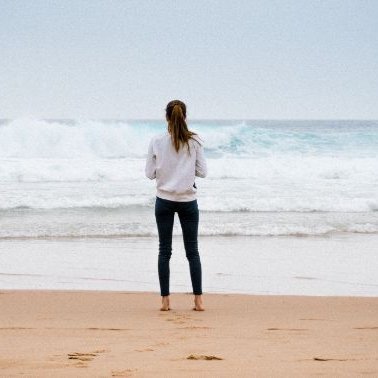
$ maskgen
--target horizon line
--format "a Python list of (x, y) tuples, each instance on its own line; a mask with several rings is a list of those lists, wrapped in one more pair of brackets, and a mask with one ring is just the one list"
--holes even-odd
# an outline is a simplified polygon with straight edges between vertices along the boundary
[[(240, 122), (247, 121), (378, 121), (378, 118), (192, 118), (188, 119), (187, 117), (187, 122), (220, 121), (236, 121)], [(165, 118), (121, 118), (101, 117), (97, 118), (85, 117), (79, 117), (73, 118), (61, 117), (57, 118), (51, 117), (41, 117), (21, 116), (14, 118), (0, 118), (0, 122), (3, 121), (11, 121), (19, 119), (29, 119), (33, 120), (54, 121), (82, 120), (99, 121), (125, 121), (132, 122), (136, 121), (143, 122), (159, 122), (163, 121), (166, 122)]]

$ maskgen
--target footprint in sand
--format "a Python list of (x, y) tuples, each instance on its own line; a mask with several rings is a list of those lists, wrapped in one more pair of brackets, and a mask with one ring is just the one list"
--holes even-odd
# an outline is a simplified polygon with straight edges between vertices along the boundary
[(154, 347), (161, 346), (165, 346), (171, 344), (167, 342), (158, 342), (154, 344), (151, 346), (156, 346)]
[(347, 359), (331, 358), (315, 357), (314, 356), (313, 360), (318, 361), (342, 361), (355, 360), (353, 359)]
[(173, 317), (167, 318), (166, 321), (168, 321), (172, 322), (176, 324), (183, 324), (187, 322), (185, 321), (191, 321), (195, 320), (190, 316), (185, 314), (177, 314)]
[(75, 364), (76, 367), (87, 367), (86, 361), (87, 362), (91, 361), (96, 357), (97, 357), (99, 353), (103, 353), (107, 351), (105, 350), (96, 350), (91, 352), (85, 353), (78, 352), (68, 353), (67, 355), (69, 360), (74, 360), (78, 363)]
[(135, 349), (135, 351), (141, 352), (154, 351), (154, 349), (147, 347), (148, 348), (140, 349)]
[(187, 326), (183, 327), (179, 327), (178, 329), (213, 329), (212, 327), (202, 326)]
[(165, 320), (171, 322), (172, 322), (176, 324), (184, 324), (185, 322), (185, 320), (181, 320), (180, 318), (169, 318)]
[(365, 330), (378, 330), (378, 326), (370, 326), (365, 327), (355, 327), (352, 329)]
[(223, 358), (217, 356), (211, 355), (200, 355), (192, 354), (187, 357), (186, 358), (186, 359), (193, 360), (223, 360)]
[(92, 330), (109, 331), (123, 331), (128, 330), (130, 329), (124, 328), (109, 328), (93, 327), (89, 327), (85, 329)]
[(156, 343), (151, 345), (143, 349), (134, 349), (134, 351), (141, 352), (147, 352), (154, 351), (153, 347), (155, 347), (166, 346), (170, 344), (167, 342), (158, 342)]
[(299, 328), (267, 328), (268, 331), (306, 331), (309, 329)]
[(127, 369), (123, 370), (117, 370), (119, 371), (113, 370), (111, 372), (111, 376), (114, 377), (127, 377), (132, 376), (133, 372), (137, 371), (137, 369)]
[(0, 329), (3, 330), (17, 330), (26, 329), (24, 330), (29, 329), (34, 329), (36, 328), (22, 327), (1, 327)]

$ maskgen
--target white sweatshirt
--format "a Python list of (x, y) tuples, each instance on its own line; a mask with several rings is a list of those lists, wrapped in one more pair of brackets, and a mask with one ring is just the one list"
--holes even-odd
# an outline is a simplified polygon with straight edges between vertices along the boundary
[[(188, 148), (186, 144), (181, 146), (178, 152), (174, 148), (170, 134), (167, 131), (165, 134), (156, 136), (151, 139), (149, 146), (145, 169), (146, 176), (152, 180), (156, 178), (157, 197), (173, 201), (179, 201), (183, 202), (195, 200), (197, 189), (195, 185), (195, 176), (204, 177), (207, 175), (207, 165), (204, 155), (202, 142), (199, 138), (200, 145), (196, 140), (189, 139), (190, 155), (188, 152)], [(192, 137), (197, 139), (197, 135)]]

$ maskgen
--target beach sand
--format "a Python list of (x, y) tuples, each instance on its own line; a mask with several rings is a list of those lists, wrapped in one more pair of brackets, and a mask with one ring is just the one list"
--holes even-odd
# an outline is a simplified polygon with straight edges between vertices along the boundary
[(261, 296), (232, 294), (204, 294), (205, 312), (191, 311), (193, 298), (191, 294), (171, 293), (172, 310), (167, 312), (159, 311), (161, 297), (158, 293), (147, 292), (76, 291), (42, 290), (0, 290), (0, 376), (47, 377), (293, 377), (321, 376), (338, 377), (378, 376), (378, 297), (364, 297)]

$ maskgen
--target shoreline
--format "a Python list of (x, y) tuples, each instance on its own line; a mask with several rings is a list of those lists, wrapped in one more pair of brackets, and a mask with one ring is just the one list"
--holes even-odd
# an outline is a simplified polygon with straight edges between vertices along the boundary
[(156, 292), (123, 292), (79, 290), (0, 290), (0, 337), (0, 375), (9, 376), (20, 374), (26, 377), (111, 377), (165, 377), (169, 376), (192, 377), (198, 374), (202, 377), (258, 376), (299, 377), (314, 375), (354, 377), (367, 374), (378, 375), (378, 325), (376, 316), (378, 312), (378, 297), (324, 297), (277, 295), (225, 294), (204, 294), (205, 312), (191, 311), (193, 298), (191, 293), (171, 293), (171, 311), (160, 311), (160, 294)]
[[(376, 254), (378, 235), (356, 235), (327, 238), (321, 237), (213, 237), (199, 238), (199, 248), (203, 273), (203, 292), (208, 293), (233, 293), (259, 295), (340, 296), (371, 297), (378, 296), (378, 260)], [(157, 266), (158, 254), (158, 239), (153, 237), (143, 238), (44, 240), (9, 240), (0, 242), (0, 290), (24, 289), (79, 290), (95, 290), (141, 292), (159, 291)], [(172, 292), (190, 292), (192, 288), (188, 265), (181, 236), (176, 234), (173, 238), (173, 251), (170, 263), (171, 277), (170, 284)]]
[[(113, 294), (152, 295), (161, 298), (159, 290), (153, 291), (109, 290), (99, 289), (0, 289), (0, 294), (25, 293), (32, 293), (36, 292), (53, 294), (56, 293), (79, 293), (84, 294), (88, 293)], [(203, 291), (203, 297), (210, 296), (240, 296), (251, 297), (290, 298), (324, 298), (345, 299), (349, 298), (364, 299), (371, 299), (378, 300), (378, 296), (373, 295), (367, 296), (345, 295), (312, 295), (290, 294), (260, 294), (248, 293), (226, 292), (207, 292)], [(172, 298), (176, 296), (194, 296), (193, 292), (177, 292), (171, 291), (170, 296)]]

